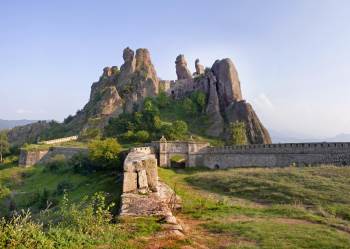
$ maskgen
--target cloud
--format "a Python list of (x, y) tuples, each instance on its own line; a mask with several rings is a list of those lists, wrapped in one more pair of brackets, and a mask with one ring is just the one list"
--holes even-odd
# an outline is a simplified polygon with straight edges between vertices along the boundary
[(267, 96), (265, 93), (260, 93), (257, 97), (253, 98), (253, 100), (254, 106), (255, 106), (261, 110), (268, 110), (270, 111), (275, 109), (275, 107), (272, 102)]
[(46, 111), (42, 109), (36, 110), (35, 111), (33, 110), (21, 108), (20, 108), (16, 110), (16, 114), (26, 115), (29, 114), (41, 114), (46, 113)]

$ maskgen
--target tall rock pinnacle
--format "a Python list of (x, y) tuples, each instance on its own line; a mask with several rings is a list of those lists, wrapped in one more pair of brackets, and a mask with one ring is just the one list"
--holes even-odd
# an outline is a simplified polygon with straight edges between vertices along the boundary
[(187, 79), (191, 79), (192, 77), (192, 75), (190, 71), (187, 67), (187, 62), (184, 56), (185, 55), (179, 54), (181, 55), (178, 55), (175, 62), (176, 66), (176, 72), (178, 80)]

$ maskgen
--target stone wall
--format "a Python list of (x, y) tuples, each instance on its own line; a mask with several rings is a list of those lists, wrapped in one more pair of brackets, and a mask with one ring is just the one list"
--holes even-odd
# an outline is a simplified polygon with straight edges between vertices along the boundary
[(32, 166), (39, 163), (46, 163), (52, 158), (57, 155), (63, 155), (68, 159), (69, 159), (76, 154), (82, 153), (83, 154), (87, 154), (89, 149), (85, 148), (63, 147), (53, 147), (48, 150), (44, 150), (28, 151), (21, 149), (20, 153), (19, 162), (19, 166), (26, 167)]
[(55, 144), (62, 143), (72, 141), (76, 141), (78, 138), (78, 136), (69, 136), (71, 137), (60, 138), (52, 140), (45, 141), (41, 141), (40, 144), (48, 144), (46, 145)]
[(199, 166), (203, 166), (211, 168), (219, 168), (257, 166), (268, 167), (279, 167), (288, 166), (293, 164), (300, 165), (314, 165), (325, 164), (350, 165), (350, 143), (301, 143), (297, 144), (281, 144), (259, 145), (252, 145), (225, 147), (208, 147), (198, 151), (195, 155), (192, 155), (195, 165)]
[(171, 167), (170, 160), (173, 155), (182, 155), (186, 160), (186, 167), (191, 167), (202, 166), (212, 168), (247, 167), (253, 166), (266, 167), (280, 167), (292, 165), (292, 164), (301, 165), (333, 164), (340, 165), (350, 165), (350, 143), (297, 143), (275, 144), (245, 145), (238, 146), (210, 147), (208, 143), (189, 141), (168, 141), (162, 138), (159, 142), (151, 142), (154, 149), (159, 155), (159, 163), (161, 167)]

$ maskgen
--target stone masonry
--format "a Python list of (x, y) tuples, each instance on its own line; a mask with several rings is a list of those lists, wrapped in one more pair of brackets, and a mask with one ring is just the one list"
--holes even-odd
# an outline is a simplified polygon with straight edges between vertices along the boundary
[(157, 167), (158, 167), (157, 160), (152, 147), (141, 147), (131, 149), (124, 162), (123, 187), (123, 193), (121, 197), (121, 205), (120, 216), (155, 216), (160, 218), (165, 221), (165, 228), (170, 234), (182, 236), (183, 229), (175, 217), (172, 213), (173, 209), (179, 208), (180, 200), (171, 188), (164, 183), (159, 181)]
[(152, 142), (152, 145), (158, 153), (161, 167), (170, 167), (170, 158), (175, 155), (180, 155), (184, 157), (186, 161), (186, 167), (194, 167), (199, 166), (213, 168), (248, 167), (282, 167), (292, 165), (318, 165), (323, 164), (346, 165), (350, 165), (350, 143), (295, 143), (281, 144), (228, 146), (222, 147), (210, 147), (208, 143), (196, 142), (192, 140), (188, 141), (167, 141), (164, 137), (159, 141)]

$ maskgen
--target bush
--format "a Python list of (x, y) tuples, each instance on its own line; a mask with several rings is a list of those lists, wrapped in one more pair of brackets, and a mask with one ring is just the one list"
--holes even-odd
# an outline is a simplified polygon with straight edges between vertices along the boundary
[(231, 139), (229, 142), (234, 145), (244, 145), (248, 143), (246, 132), (245, 124), (246, 123), (237, 121), (235, 122), (230, 124)]
[(119, 158), (119, 154), (121, 150), (121, 147), (117, 140), (112, 138), (108, 138), (104, 140), (95, 140), (91, 141), (88, 145), (89, 151), (89, 159), (101, 169), (109, 169), (113, 168), (120, 167), (121, 164)]
[(97, 170), (95, 164), (90, 161), (88, 157), (88, 156), (85, 155), (80, 153), (75, 155), (69, 160), (69, 164), (73, 169), (74, 173), (77, 173), (85, 175), (96, 171)]
[(149, 141), (150, 136), (148, 132), (144, 130), (139, 130), (141, 131), (136, 132), (136, 140), (139, 142), (145, 142)]
[(60, 154), (57, 155), (56, 155), (47, 163), (46, 164), (46, 169), (51, 172), (58, 172), (64, 169), (67, 165), (66, 157), (64, 155)]
[(57, 195), (61, 195), (65, 193), (65, 192), (70, 190), (73, 189), (74, 185), (69, 181), (68, 180), (64, 180), (59, 183), (58, 184), (56, 188), (55, 194)]
[(195, 114), (196, 112), (196, 107), (192, 100), (189, 98), (185, 98), (182, 103), (182, 107), (187, 114)]

